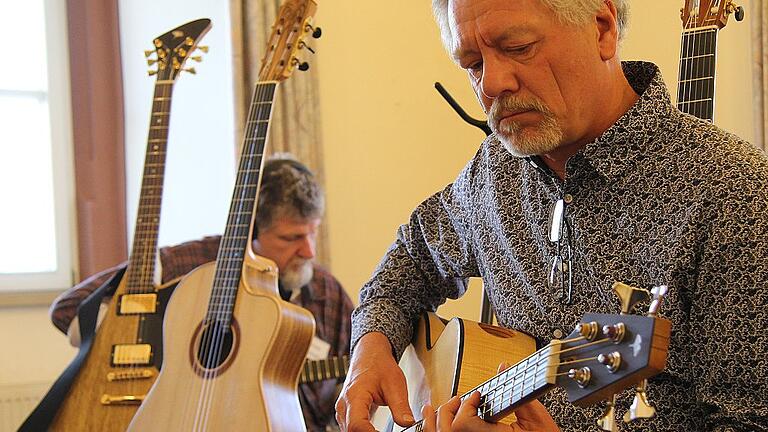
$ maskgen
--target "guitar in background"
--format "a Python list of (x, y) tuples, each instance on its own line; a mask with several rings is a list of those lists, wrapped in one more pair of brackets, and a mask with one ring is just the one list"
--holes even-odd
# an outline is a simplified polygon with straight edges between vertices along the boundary
[(685, 5), (681, 10), (681, 16), (683, 28), (681, 39), (681, 45), (677, 99), (677, 108), (683, 112), (693, 115), (714, 124), (715, 73), (716, 67), (717, 38), (720, 30), (726, 26), (730, 15), (735, 13), (735, 18), (740, 22), (744, 17), (744, 11), (742, 7), (736, 6), (733, 0), (686, 0)]
[(106, 314), (92, 342), (81, 346), (87, 353), (50, 425), (50, 430), (124, 430), (127, 426), (156, 378), (162, 361), (162, 316), (174, 283), (159, 287), (154, 286), (155, 265), (172, 93), (177, 78), (184, 69), (184, 64), (211, 26), (210, 19), (199, 19), (176, 28), (154, 39), (154, 50), (145, 53), (148, 58), (154, 53), (158, 57), (147, 61), (156, 68), (149, 73), (156, 76), (141, 191), (130, 260), (128, 266), (113, 295)]
[(233, 197), (224, 234), (221, 240), (217, 261), (198, 267), (182, 279), (169, 303), (164, 322), (164, 360), (160, 375), (129, 426), (130, 431), (246, 431), (300, 431), (305, 429), (297, 392), (299, 373), (314, 333), (314, 319), (309, 311), (284, 301), (279, 297), (277, 267), (275, 263), (254, 253), (250, 244), (262, 166), (275, 94), (279, 82), (288, 78), (296, 67), (303, 70), (308, 65), (297, 60), (297, 52), (305, 46), (303, 41), (313, 30), (311, 19), (316, 9), (314, 0), (290, 0), (281, 6), (270, 37), (250, 106)]
[(306, 360), (299, 376), (299, 383), (305, 384), (328, 380), (345, 378), (349, 368), (349, 356), (345, 355), (341, 357), (336, 356), (318, 360)]

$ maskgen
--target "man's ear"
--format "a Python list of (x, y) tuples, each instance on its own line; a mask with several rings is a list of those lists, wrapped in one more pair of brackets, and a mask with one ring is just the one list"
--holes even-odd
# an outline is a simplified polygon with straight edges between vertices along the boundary
[(595, 18), (596, 28), (598, 32), (598, 48), (602, 60), (605, 61), (612, 59), (617, 55), (618, 47), (618, 40), (619, 32), (617, 22), (617, 11), (615, 6), (611, 0), (605, 0), (603, 5), (600, 10), (596, 13)]

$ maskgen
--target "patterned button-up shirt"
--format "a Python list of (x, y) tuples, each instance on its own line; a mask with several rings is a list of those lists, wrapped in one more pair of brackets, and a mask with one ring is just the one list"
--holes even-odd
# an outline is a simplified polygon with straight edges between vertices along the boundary
[[(453, 183), (418, 206), (361, 292), (359, 308), (353, 313), (353, 345), (366, 332), (379, 331), (388, 336), (398, 357), (410, 341), (412, 325), (423, 310), (433, 310), (447, 299), (463, 295), (468, 277), (481, 276), (501, 326), (528, 332), (543, 345), (556, 335), (568, 334), (585, 312), (619, 313), (619, 303), (609, 290), (615, 280), (646, 288), (666, 284), (671, 290), (660, 312), (674, 323), (666, 372), (650, 380), (648, 397), (658, 410), (658, 417), (620, 428), (624, 430), (691, 431), (768, 430), (768, 422), (768, 303), (768, 162), (764, 154), (737, 137), (673, 108), (657, 66), (648, 63), (626, 62), (623, 72), (640, 98), (613, 126), (567, 161), (565, 182), (508, 153), (492, 134)], [(566, 231), (559, 247), (571, 246), (574, 305), (563, 305), (547, 283), (552, 258), (559, 252), (549, 238), (548, 226), (554, 202), (565, 197)], [(601, 407), (577, 408), (567, 403), (560, 388), (541, 399), (564, 431), (595, 430)], [(618, 400), (617, 413), (621, 418), (631, 402), (629, 390)]]
[[(291, 302), (310, 311), (316, 321), (315, 336), (330, 344), (328, 357), (341, 357), (349, 354), (351, 324), (350, 320), (353, 304), (341, 285), (329, 272), (318, 266), (314, 266), (313, 278)], [(162, 281), (166, 283), (184, 275), (198, 266), (216, 259), (221, 236), (210, 236), (203, 239), (184, 243), (179, 245), (160, 248), (160, 257), (162, 265)], [(309, 384), (300, 384), (299, 396), (307, 428), (311, 432), (325, 431), (327, 426), (335, 426), (335, 404), (337, 385), (342, 381), (327, 380)], [(102, 285), (128, 263), (123, 263), (115, 267), (103, 271), (86, 279), (79, 284), (69, 289), (55, 300), (50, 309), (51, 318), (55, 326), (65, 333), (76, 314), (78, 305), (91, 293)]]

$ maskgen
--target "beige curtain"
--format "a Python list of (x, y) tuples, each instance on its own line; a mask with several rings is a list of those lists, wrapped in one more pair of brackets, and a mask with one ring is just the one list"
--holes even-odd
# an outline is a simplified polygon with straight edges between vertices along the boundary
[[(289, 152), (313, 171), (323, 186), (325, 177), (323, 163), (321, 126), (317, 72), (317, 58), (305, 49), (301, 60), (310, 63), (309, 71), (296, 70), (290, 78), (279, 85), (271, 123), (267, 153)], [(261, 59), (281, 2), (277, 0), (230, 0), (232, 20), (235, 95), (236, 135), (238, 143), (242, 142), (244, 120), (248, 112), (253, 86), (258, 80)], [(317, 257), (318, 262), (330, 268), (330, 258), (328, 252), (328, 225), (324, 223), (319, 235)], [(306, 41), (311, 48), (313, 40)]]
[(768, 5), (761, 0), (751, 0), (749, 8), (747, 12), (750, 17), (752, 32), (753, 70), (753, 78), (754, 86), (753, 101), (755, 125), (755, 145), (767, 151), (768, 138), (766, 134), (766, 125), (768, 121), (768, 111), (766, 107), (766, 95), (768, 95)]

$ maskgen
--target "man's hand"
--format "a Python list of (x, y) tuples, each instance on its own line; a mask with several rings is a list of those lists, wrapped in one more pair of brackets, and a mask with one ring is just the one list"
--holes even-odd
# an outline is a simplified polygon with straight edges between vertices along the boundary
[(392, 348), (387, 337), (381, 333), (373, 332), (365, 335), (359, 340), (354, 350), (344, 387), (336, 403), (336, 418), (342, 432), (371, 432), (375, 430), (370, 421), (370, 414), (373, 408), (385, 405), (390, 407), (394, 421), (400, 426), (411, 426), (414, 420), (408, 401), (405, 376), (392, 355)]

